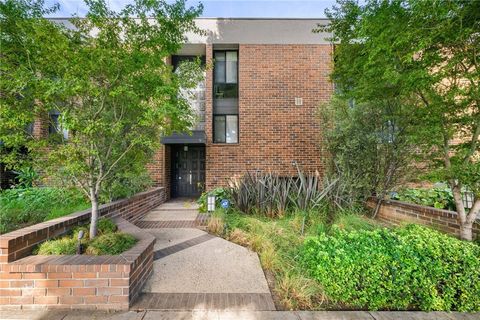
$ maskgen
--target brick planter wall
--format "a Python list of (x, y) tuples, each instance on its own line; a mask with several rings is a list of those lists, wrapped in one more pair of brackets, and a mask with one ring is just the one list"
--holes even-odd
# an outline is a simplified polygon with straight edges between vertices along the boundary
[[(457, 237), (459, 236), (459, 225), (457, 221), (457, 216), (456, 212), (429, 207), (393, 200), (384, 200), (377, 215), (377, 219), (395, 225), (402, 223), (409, 222), (430, 226), (440, 231), (451, 234)], [(473, 228), (474, 237), (478, 237), (480, 234), (480, 222), (478, 219)], [(372, 198), (367, 201), (367, 207), (374, 209), (378, 200)]]
[(150, 275), (153, 267), (153, 249), (155, 238), (127, 221), (136, 221), (165, 200), (164, 188), (157, 188), (128, 198), (104, 205), (100, 208), (101, 216), (112, 217), (122, 231), (134, 235), (138, 240), (137, 244), (129, 250), (117, 256), (90, 256), (86, 255), (44, 256), (31, 256), (30, 253), (34, 246), (48, 239), (66, 232), (76, 225), (89, 221), (90, 211), (84, 211), (19, 230), (0, 236), (0, 292), (0, 309), (60, 308), (126, 310), (138, 295), (143, 285)]

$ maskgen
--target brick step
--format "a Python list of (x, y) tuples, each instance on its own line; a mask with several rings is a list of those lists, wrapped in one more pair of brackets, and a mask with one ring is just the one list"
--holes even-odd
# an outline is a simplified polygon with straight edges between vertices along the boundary
[(158, 220), (152, 221), (147, 220), (135, 221), (135, 225), (143, 229), (148, 229), (171, 228), (195, 228), (207, 225), (210, 216), (207, 214), (198, 214), (195, 220), (170, 220), (156, 221)]
[(135, 304), (129, 309), (138, 311), (147, 310), (236, 310), (265, 311), (271, 311), (276, 310), (270, 293), (142, 293)]

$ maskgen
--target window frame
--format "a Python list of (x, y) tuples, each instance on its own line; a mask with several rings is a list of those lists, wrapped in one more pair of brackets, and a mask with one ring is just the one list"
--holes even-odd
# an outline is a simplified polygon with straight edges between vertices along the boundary
[[(232, 145), (239, 144), (240, 142), (240, 131), (239, 114), (214, 114), (212, 118), (212, 142), (215, 144), (225, 144)], [(227, 116), (235, 116), (237, 120), (237, 137), (236, 142), (227, 142)], [(225, 129), (224, 133), (225, 139), (224, 141), (216, 141), (215, 138), (215, 117), (224, 117), (225, 121)]]
[[(240, 125), (239, 100), (239, 74), (240, 76), (239, 63), (240, 58), (239, 53), (239, 48), (235, 49), (213, 49), (213, 59), (215, 59), (216, 52), (223, 52), (225, 55), (225, 78), (223, 83), (217, 83), (215, 75), (215, 62), (213, 63), (212, 78), (212, 142), (215, 144), (222, 144), (235, 145), (240, 143)], [(216, 99), (220, 100), (223, 98), (215, 98), (215, 84), (226, 84), (224, 85), (232, 84), (236, 84), (236, 98), (231, 98), (237, 100), (236, 113), (231, 110), (221, 113), (215, 112), (216, 108)], [(227, 69), (226, 65), (227, 61), (227, 52), (236, 52), (236, 83), (227, 83)], [(237, 120), (237, 142), (227, 142), (227, 116), (236, 116)], [(220, 117), (224, 117), (225, 121), (225, 133), (224, 131), (225, 140), (221, 142), (215, 140), (215, 117)]]

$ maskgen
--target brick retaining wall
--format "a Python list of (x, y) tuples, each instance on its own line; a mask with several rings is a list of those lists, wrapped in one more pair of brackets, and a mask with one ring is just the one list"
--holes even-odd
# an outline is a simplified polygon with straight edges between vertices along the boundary
[[(419, 205), (393, 200), (384, 200), (377, 215), (377, 219), (392, 224), (398, 224), (406, 222), (416, 223), (430, 226), (440, 231), (454, 235), (458, 237), (459, 235), (459, 225), (457, 221), (457, 213), (453, 211), (444, 210), (426, 206)], [(477, 222), (473, 227), (474, 237), (480, 235), (480, 227), (478, 219)], [(367, 206), (371, 208), (375, 208), (377, 200), (372, 198), (367, 201)]]
[(90, 217), (90, 211), (86, 210), (19, 230), (0, 236), (0, 299), (0, 309), (60, 308), (126, 310), (138, 295), (153, 269), (153, 249), (155, 238), (127, 221), (137, 221), (153, 208), (165, 201), (165, 193), (162, 187), (134, 195), (130, 198), (113, 202), (100, 207), (100, 215), (114, 218), (120, 230), (134, 235), (138, 240), (134, 247), (120, 255), (110, 256), (69, 255), (61, 256), (31, 256), (31, 251), (37, 244), (66, 232), (76, 225), (87, 222)]

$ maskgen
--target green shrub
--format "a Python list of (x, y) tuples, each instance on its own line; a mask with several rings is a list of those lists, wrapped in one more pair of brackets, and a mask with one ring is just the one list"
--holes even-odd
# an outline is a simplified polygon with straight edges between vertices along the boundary
[(231, 194), (229, 189), (227, 188), (223, 188), (219, 187), (207, 192), (202, 193), (202, 194), (197, 201), (199, 205), (199, 211), (202, 212), (207, 212), (207, 200), (208, 196), (215, 196), (216, 198), (216, 208), (219, 208), (222, 200), (225, 199), (231, 200)]
[(93, 255), (112, 255), (119, 254), (131, 248), (137, 241), (134, 237), (128, 234), (117, 232), (118, 228), (116, 224), (112, 220), (105, 218), (98, 219), (98, 235), (93, 240), (89, 241), (89, 224), (76, 227), (69, 234), (58, 239), (50, 240), (43, 243), (34, 252), (35, 254), (44, 255), (65, 255), (76, 254), (76, 249), (78, 242), (78, 234), (82, 229), (84, 232), (84, 236), (81, 241), (86, 254)]
[(433, 207), (439, 209), (456, 210), (456, 206), (453, 197), (452, 191), (447, 187), (437, 187), (435, 188), (426, 189), (420, 188), (411, 188), (403, 189), (393, 195), (392, 199), (416, 204)]
[(132, 235), (119, 232), (113, 233), (108, 233), (98, 236), (91, 241), (88, 246), (86, 250), (86, 254), (93, 255), (114, 255), (119, 254), (127, 250), (133, 246), (137, 241)]
[(302, 253), (302, 261), (312, 276), (319, 281), (329, 298), (336, 302), (348, 305), (355, 308), (366, 308), (370, 310), (383, 309), (405, 309), (476, 311), (480, 311), (480, 247), (474, 244), (461, 241), (428, 228), (415, 225), (411, 225), (393, 230), (386, 229), (366, 230), (352, 232), (337, 230), (331, 236), (325, 235), (309, 238), (305, 241)]
[(37, 223), (68, 214), (80, 210), (88, 208), (89, 203), (78, 189), (46, 188), (39, 188), (10, 189), (0, 192), (0, 233), (5, 233), (21, 227)]
[(34, 253), (41, 255), (71, 255), (76, 254), (77, 248), (77, 240), (74, 238), (68, 237), (64, 237), (58, 239), (46, 241), (47, 242), (42, 243)]

